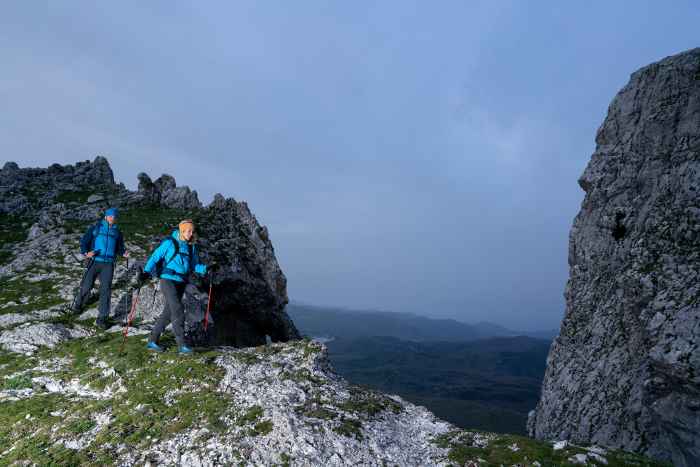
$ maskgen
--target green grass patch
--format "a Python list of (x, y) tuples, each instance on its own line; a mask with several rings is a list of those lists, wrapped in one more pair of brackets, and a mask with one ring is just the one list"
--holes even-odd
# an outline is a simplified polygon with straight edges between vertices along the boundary
[(258, 423), (249, 431), (249, 436), (263, 436), (269, 434), (273, 429), (273, 422), (270, 420), (265, 420)]
[[(437, 446), (448, 449), (448, 459), (460, 466), (481, 459), (486, 461), (485, 465), (516, 465), (531, 466), (535, 460), (543, 467), (571, 467), (579, 465), (568, 460), (577, 454), (587, 454), (585, 448), (570, 445), (560, 450), (554, 450), (550, 443), (516, 435), (495, 435), (491, 433), (475, 431), (453, 431), (437, 437), (433, 441)], [(656, 462), (642, 456), (615, 450), (611, 450), (603, 456), (608, 460), (607, 465), (588, 456), (587, 465), (606, 465), (610, 467), (634, 466), (647, 467), (670, 467), (670, 464)], [(479, 436), (491, 436), (496, 438), (489, 441), (487, 446), (482, 447), (474, 440)], [(511, 446), (518, 447), (514, 451)]]
[(28, 233), (29, 228), (33, 222), (33, 218), (17, 216), (0, 213), (0, 265), (10, 263), (15, 257), (14, 251), (18, 243), (25, 241)]
[(13, 390), (29, 388), (33, 386), (32, 382), (31, 375), (24, 374), (14, 377), (5, 379), (2, 385), (4, 389), (15, 389)]
[(303, 406), (296, 409), (297, 413), (306, 417), (315, 418), (325, 420), (331, 420), (336, 418), (337, 414), (323, 407), (312, 405), (307, 406)]
[(252, 365), (261, 362), (261, 358), (254, 354), (244, 351), (236, 351), (231, 354), (232, 357), (241, 362), (248, 365)]
[(371, 418), (376, 416), (381, 413), (388, 410), (396, 414), (400, 413), (403, 409), (401, 405), (383, 394), (368, 390), (352, 389), (350, 399), (338, 405), (338, 409)]
[(340, 423), (332, 429), (333, 431), (347, 437), (353, 437), (359, 440), (363, 440), (362, 424), (359, 420), (342, 417)]
[(81, 434), (89, 431), (96, 426), (96, 422), (91, 419), (78, 419), (70, 422), (66, 428), (70, 432), (74, 434)]
[(58, 194), (54, 199), (54, 203), (75, 204), (82, 204), (86, 203), (89, 196), (96, 193), (94, 190), (80, 190), (78, 191), (64, 191)]
[(263, 410), (261, 406), (255, 405), (247, 409), (246, 413), (241, 416), (238, 421), (239, 425), (251, 424), (261, 418), (263, 414)]
[(14, 445), (15, 449), (2, 461), (11, 464), (13, 460), (22, 460), (31, 459), (36, 463), (42, 465), (49, 464), (50, 459), (45, 451), (46, 446), (44, 442), (53, 424), (61, 421), (60, 417), (52, 416), (51, 411), (73, 409), (78, 405), (64, 396), (54, 394), (52, 395), (37, 395), (33, 397), (16, 401), (10, 401), (0, 402), (0, 452), (4, 452)]
[(314, 376), (309, 370), (304, 368), (299, 370), (291, 371), (284, 370), (280, 375), (281, 379), (287, 379), (292, 380), (298, 383), (309, 382), (315, 385), (321, 385), (326, 382), (321, 378)]
[[(121, 352), (122, 335), (104, 333), (93, 338), (72, 340), (54, 349), (43, 349), (30, 358), (19, 356), (17, 362), (7, 353), (0, 353), (0, 375), (11, 375), (23, 368), (51, 358), (65, 358), (71, 363), (50, 375), (63, 381), (77, 379), (95, 391), (120, 382), (126, 390), (107, 400), (88, 400), (57, 395), (36, 395), (28, 399), (0, 403), (0, 453), (14, 446), (10, 460), (29, 460), (40, 465), (88, 464), (99, 465), (112, 464), (114, 457), (109, 447), (124, 443), (131, 449), (142, 449), (157, 441), (194, 426), (220, 431), (227, 429), (225, 420), (232, 417), (232, 395), (218, 392), (217, 387), (226, 372), (214, 363), (217, 352), (204, 352), (182, 358), (173, 349), (162, 354), (150, 353), (145, 347), (145, 339), (140, 336), (130, 337)], [(95, 429), (94, 413), (111, 412), (112, 421), (99, 430), (94, 441), (72, 457), (63, 449), (53, 445), (57, 436), (75, 437)], [(266, 434), (271, 428), (268, 422), (261, 420), (262, 408), (254, 407), (243, 418), (252, 424), (251, 430), (258, 434)], [(19, 375), (4, 382), (16, 386), (24, 386), (32, 382), (29, 375)]]
[(0, 377), (4, 377), (16, 374), (16, 373), (27, 370), (36, 366), (37, 362), (36, 357), (19, 354), (0, 349)]
[[(37, 281), (28, 281), (26, 276), (7, 276), (0, 279), (0, 303), (15, 302), (15, 305), (5, 307), (0, 310), (1, 313), (21, 313), (34, 310), (43, 310), (66, 302), (61, 298), (56, 289), (58, 282), (54, 279), (44, 279)], [(30, 299), (25, 303), (20, 303), (24, 297)]]

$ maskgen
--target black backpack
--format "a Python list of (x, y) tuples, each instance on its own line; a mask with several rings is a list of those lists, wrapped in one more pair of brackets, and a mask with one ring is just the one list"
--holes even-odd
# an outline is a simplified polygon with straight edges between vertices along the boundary
[[(174, 252), (169, 258), (161, 257), (156, 263), (154, 267), (154, 277), (160, 277), (166, 269), (166, 267), (180, 252), (179, 244), (172, 236), (168, 236), (162, 242), (169, 241), (173, 242)], [(188, 248), (189, 260), (190, 262), (193, 255), (193, 247), (191, 243), (188, 243)], [(187, 282), (187, 278), (180, 274), (173, 271), (168, 271), (184, 278)]]

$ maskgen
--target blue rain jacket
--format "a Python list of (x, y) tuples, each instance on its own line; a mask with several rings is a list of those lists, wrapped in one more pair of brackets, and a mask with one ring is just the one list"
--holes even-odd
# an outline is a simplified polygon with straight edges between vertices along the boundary
[(178, 251), (175, 251), (175, 247), (172, 241), (168, 239), (163, 240), (157, 249), (152, 253), (147, 262), (144, 271), (154, 276), (156, 263), (163, 258), (167, 263), (163, 265), (163, 271), (160, 276), (162, 278), (180, 282), (186, 282), (187, 276), (192, 272), (202, 275), (206, 275), (206, 265), (200, 263), (196, 246), (192, 244), (192, 255), (190, 256), (187, 242), (180, 239), (178, 230), (174, 230), (172, 235), (178, 246)]
[(117, 255), (123, 255), (125, 251), (123, 236), (116, 223), (110, 226), (108, 222), (104, 219), (92, 226), (90, 226), (81, 239), (81, 253), (85, 254), (90, 251), (94, 251), (97, 253), (94, 258), (98, 262), (107, 262), (112, 263)]

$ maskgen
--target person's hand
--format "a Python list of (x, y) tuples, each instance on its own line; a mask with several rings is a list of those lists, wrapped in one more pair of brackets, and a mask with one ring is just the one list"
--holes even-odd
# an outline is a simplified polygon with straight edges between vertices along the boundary
[(94, 251), (89, 251), (91, 252), (86, 253), (86, 257), (91, 258), (96, 255)]
[(123, 255), (124, 258), (128, 258), (129, 256), (129, 251), (125, 251)]

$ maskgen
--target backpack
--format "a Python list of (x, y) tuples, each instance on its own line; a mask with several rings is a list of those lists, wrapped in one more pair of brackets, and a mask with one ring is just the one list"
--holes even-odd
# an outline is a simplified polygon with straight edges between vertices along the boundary
[[(163, 257), (158, 260), (155, 265), (153, 271), (155, 277), (160, 277), (165, 270), (167, 265), (180, 253), (179, 245), (177, 241), (171, 236), (167, 236), (163, 241), (171, 241), (174, 247), (174, 251), (172, 255), (168, 258)], [(192, 244), (188, 243), (188, 248), (189, 260), (190, 262), (193, 255), (193, 248)], [(173, 271), (168, 271), (179, 275), (181, 275)], [(186, 278), (183, 279), (187, 282)]]

